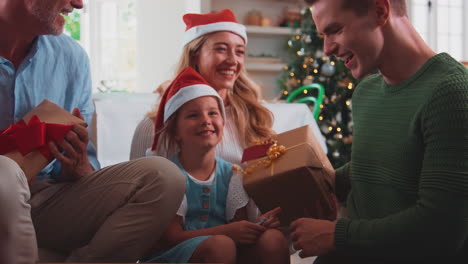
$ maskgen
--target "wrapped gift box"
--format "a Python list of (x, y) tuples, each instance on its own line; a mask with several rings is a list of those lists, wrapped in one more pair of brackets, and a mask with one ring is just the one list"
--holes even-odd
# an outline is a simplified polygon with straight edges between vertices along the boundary
[[(272, 160), (269, 166), (264, 165), (266, 157), (249, 161), (246, 165), (247, 171), (251, 168), (250, 173), (246, 174), (243, 181), (245, 190), (255, 202), (261, 211), (265, 212), (279, 206), (283, 209), (279, 217), (282, 225), (288, 225), (297, 218), (306, 217), (334, 220), (338, 214), (334, 197), (334, 188), (335, 184), (334, 171), (326, 155), (315, 138), (308, 125), (276, 135), (277, 145), (285, 147), (284, 153)], [(248, 154), (246, 148), (244, 155)]]
[(25, 115), (23, 119), (27, 124), (31, 118), (31, 117), (36, 116), (43, 122), (47, 123), (54, 124), (70, 125), (79, 124), (87, 128), (87, 123), (83, 120), (73, 115), (67, 111), (56, 104), (46, 99), (37, 106)]
[[(31, 119), (35, 119), (36, 123), (39, 121), (48, 124), (52, 124), (65, 125), (69, 126), (67, 131), (62, 129), (58, 134), (64, 134), (71, 129), (71, 125), (78, 124), (88, 127), (87, 126), (86, 122), (74, 116), (59, 106), (47, 100), (46, 99), (24, 116), (22, 120), (27, 124), (30, 124)], [(3, 154), (3, 155), (12, 159), (17, 162), (27, 176), (28, 180), (32, 180), (50, 161), (37, 149), (27, 153), (21, 153), (21, 149), (15, 149)], [(8, 129), (2, 134), (4, 144), (9, 143), (16, 145), (19, 145), (9, 138), (6, 138), (10, 136)], [(47, 126), (34, 126), (38, 129), (26, 130), (22, 130), (20, 133), (41, 130), (44, 134), (44, 130), (48, 130)], [(32, 138), (36, 135), (26, 135), (26, 140)], [(37, 144), (36, 141), (32, 144)], [(43, 148), (46, 146), (40, 146)]]

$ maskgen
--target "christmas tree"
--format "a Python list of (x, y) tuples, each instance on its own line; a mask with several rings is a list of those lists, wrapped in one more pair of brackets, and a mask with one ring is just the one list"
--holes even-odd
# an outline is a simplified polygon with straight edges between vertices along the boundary
[(342, 61), (325, 55), (323, 51), (323, 39), (318, 33), (312, 17), (310, 8), (305, 7), (300, 28), (290, 38), (287, 43), (287, 48), (290, 55), (290, 62), (284, 69), (278, 82), (282, 93), (280, 97), (288, 102), (300, 102), (307, 103), (311, 109), (326, 140), (328, 149), (328, 156), (332, 165), (336, 168), (341, 166), (350, 160), (352, 136), (351, 99), (356, 81), (352, 78), (351, 74)]

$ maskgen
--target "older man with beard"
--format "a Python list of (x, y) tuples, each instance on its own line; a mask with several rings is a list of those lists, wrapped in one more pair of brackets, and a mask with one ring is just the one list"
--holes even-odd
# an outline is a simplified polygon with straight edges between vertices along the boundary
[[(77, 262), (134, 262), (149, 251), (175, 213), (182, 199), (185, 189), (185, 178), (177, 167), (166, 159), (154, 157), (135, 160), (100, 169), (95, 150), (90, 142), (87, 129), (76, 124), (62, 142), (50, 142), (48, 146), (55, 159), (37, 176), (38, 180), (27, 179), (20, 167), (10, 158), (0, 155), (0, 263), (34, 263), (38, 259), (36, 237), (39, 248), (51, 249), (63, 255), (62, 261)], [(65, 21), (62, 16), (83, 7), (82, 0), (1, 0), (0, 8), (0, 131), (17, 122), (28, 112), (46, 98), (90, 123), (94, 110), (91, 94), (91, 84), (88, 59), (85, 53), (77, 43), (62, 33)]]

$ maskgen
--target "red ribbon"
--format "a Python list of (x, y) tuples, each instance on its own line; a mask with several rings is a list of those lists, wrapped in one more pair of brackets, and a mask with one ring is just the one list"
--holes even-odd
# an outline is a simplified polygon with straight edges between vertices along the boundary
[(272, 147), (272, 143), (268, 143), (270, 144), (266, 144), (256, 145), (246, 148), (243, 153), (242, 160), (241, 158), (241, 163), (252, 160), (260, 158), (267, 155), (267, 152), (270, 147), (271, 145)]
[(53, 160), (53, 157), (47, 145), (48, 142), (53, 141), (62, 141), (67, 133), (72, 129), (73, 125), (49, 124), (50, 123), (41, 122), (37, 116), (33, 116), (27, 124), (22, 120), (15, 124), (11, 125), (5, 130), (0, 131), (0, 155), (17, 149), (23, 156), (33, 151), (37, 150), (49, 161)]

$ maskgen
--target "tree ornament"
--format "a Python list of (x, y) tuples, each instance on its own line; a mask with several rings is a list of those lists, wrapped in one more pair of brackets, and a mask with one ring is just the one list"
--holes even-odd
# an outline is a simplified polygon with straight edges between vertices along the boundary
[(287, 83), (288, 89), (290, 92), (293, 88), (297, 87), (297, 81), (295, 77), (293, 77), (289, 79)]
[(323, 103), (326, 104), (330, 103), (329, 102), (329, 100), (327, 96), (325, 96), (324, 99)]
[(304, 48), (301, 48), (301, 49), (297, 51), (297, 55), (299, 56), (303, 56), (304, 54)]
[(343, 113), (339, 112), (335, 115), (335, 120), (340, 123), (341, 123), (343, 119), (342, 118), (342, 114)]
[(320, 129), (322, 132), (322, 134), (328, 134), (330, 131), (328, 127), (329, 126), (325, 124), (321, 126)]
[(340, 157), (340, 153), (336, 150), (335, 150), (332, 155), (333, 155), (334, 158), (339, 158)]
[(344, 136), (340, 133), (338, 133), (334, 135), (334, 138), (337, 139), (342, 139), (343, 137)]
[(322, 50), (318, 50), (315, 52), (315, 56), (313, 57), (319, 58), (323, 56), (323, 51)]
[(328, 63), (323, 64), (321, 70), (322, 73), (327, 76), (331, 76), (334, 75), (334, 74), (336, 70), (335, 65), (334, 67), (331, 63), (327, 62)]
[(315, 78), (311, 75), (308, 75), (303, 81), (303, 85), (305, 85), (312, 84), (314, 79)]
[(318, 60), (314, 60), (314, 61), (312, 65), (313, 68), (318, 68), (319, 67), (319, 63), (316, 61)]

